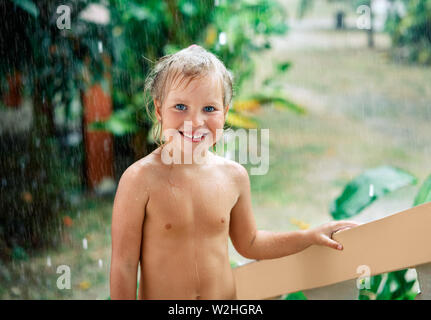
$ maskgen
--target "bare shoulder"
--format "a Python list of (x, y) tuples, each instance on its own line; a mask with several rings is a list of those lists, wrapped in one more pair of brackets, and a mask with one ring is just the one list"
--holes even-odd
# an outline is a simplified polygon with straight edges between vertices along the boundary
[(223, 169), (232, 179), (241, 184), (246, 184), (249, 182), (249, 178), (248, 173), (245, 167), (239, 163), (229, 159), (227, 159), (217, 155), (214, 155), (215, 162), (223, 167)]
[(140, 186), (145, 187), (151, 186), (156, 180), (157, 175), (156, 172), (161, 169), (160, 162), (158, 158), (156, 153), (153, 152), (138, 160), (129, 166), (123, 173), (120, 180), (120, 184), (131, 184), (136, 187)]

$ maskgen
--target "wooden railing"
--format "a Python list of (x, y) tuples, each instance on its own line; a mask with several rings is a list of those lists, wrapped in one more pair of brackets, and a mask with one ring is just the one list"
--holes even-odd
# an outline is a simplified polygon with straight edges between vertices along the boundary
[(357, 279), (364, 274), (364, 270), (368, 270), (370, 276), (408, 268), (416, 268), (421, 293), (417, 295), (417, 299), (431, 299), (431, 202), (358, 226), (354, 228), (341, 231), (334, 234), (334, 239), (342, 243), (345, 248), (341, 251), (321, 246), (312, 246), (301, 252), (283, 258), (253, 262), (238, 267), (233, 270), (236, 283), (238, 299), (268, 299), (292, 292), (303, 291), (308, 299), (358, 299)]

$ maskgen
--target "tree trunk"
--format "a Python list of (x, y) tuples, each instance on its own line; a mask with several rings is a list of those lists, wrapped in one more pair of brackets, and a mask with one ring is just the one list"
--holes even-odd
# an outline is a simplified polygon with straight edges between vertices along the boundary
[(83, 108), (83, 121), (84, 143), (86, 158), (85, 164), (86, 170), (87, 184), (90, 189), (94, 189), (104, 178), (114, 178), (113, 165), (113, 137), (111, 133), (104, 131), (92, 131), (87, 128), (93, 122), (107, 120), (110, 116), (112, 112), (112, 102), (110, 94), (103, 91), (101, 84), (97, 83), (90, 87), (87, 91), (82, 94)]
[(17, 108), (21, 105), (22, 99), (22, 86), (21, 73), (15, 70), (12, 74), (8, 74), (6, 77), (8, 84), (8, 90), (3, 95), (3, 103), (8, 107)]

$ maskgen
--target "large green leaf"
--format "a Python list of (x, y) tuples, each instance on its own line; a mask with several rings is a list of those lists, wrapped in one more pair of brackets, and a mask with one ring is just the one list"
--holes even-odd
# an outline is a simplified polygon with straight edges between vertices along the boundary
[[(407, 172), (400, 169), (388, 166), (384, 166), (366, 171), (348, 184), (340, 197), (335, 200), (331, 205), (331, 213), (334, 219), (343, 219), (351, 217), (357, 214), (376, 199), (385, 194), (407, 185), (416, 183), (417, 179)], [(361, 289), (359, 293), (359, 300), (405, 300), (413, 299), (417, 295), (412, 289), (416, 280), (407, 281), (405, 277), (407, 269), (387, 273), (385, 282), (382, 287), (380, 285), (384, 275), (377, 275), (370, 278), (371, 286), (369, 290), (365, 289)], [(415, 202), (416, 205), (428, 196), (430, 192), (431, 179), (429, 178), (422, 187)], [(373, 191), (370, 195), (370, 186), (373, 185)]]
[(415, 206), (426, 203), (431, 201), (431, 174), (425, 181), (421, 187), (416, 197), (414, 202), (414, 206)]
[[(413, 175), (403, 170), (389, 166), (382, 166), (377, 168), (371, 169), (366, 171), (347, 184), (342, 194), (330, 204), (330, 212), (333, 218), (337, 220), (349, 218), (356, 215), (375, 200), (383, 195), (408, 185), (416, 184), (417, 180)], [(370, 195), (370, 188), (374, 191)]]

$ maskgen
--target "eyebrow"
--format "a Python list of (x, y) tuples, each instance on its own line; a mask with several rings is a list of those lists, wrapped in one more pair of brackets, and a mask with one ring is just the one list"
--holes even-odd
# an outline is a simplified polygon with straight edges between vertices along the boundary
[[(187, 105), (189, 105), (189, 101), (188, 101), (185, 99), (177, 98), (179, 99), (172, 99), (173, 103), (179, 103)], [(222, 106), (222, 104), (214, 102), (215, 101), (210, 101), (212, 102), (205, 103), (204, 106)]]

